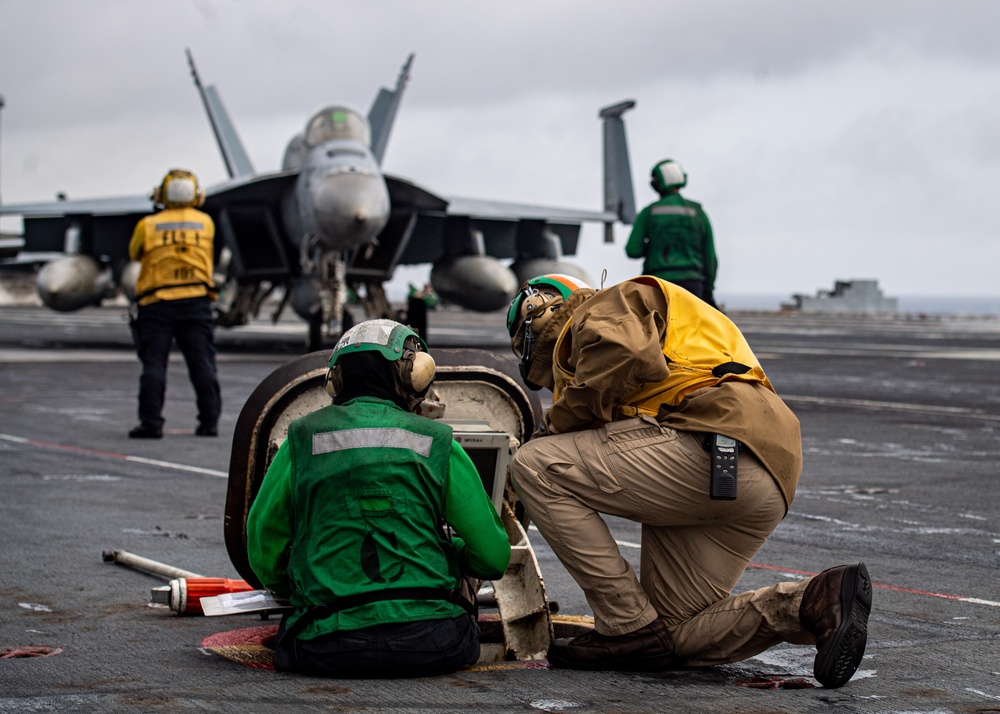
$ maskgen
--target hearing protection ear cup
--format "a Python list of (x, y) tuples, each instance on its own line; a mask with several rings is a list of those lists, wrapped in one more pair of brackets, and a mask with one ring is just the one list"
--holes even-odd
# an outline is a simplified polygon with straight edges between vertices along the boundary
[(336, 365), (328, 370), (325, 383), (325, 388), (328, 394), (333, 397), (343, 389), (343, 383), (341, 371), (338, 365)]
[(434, 377), (436, 369), (436, 364), (432, 356), (425, 352), (409, 352), (399, 362), (401, 379), (405, 388), (418, 394), (424, 391), (430, 384)]

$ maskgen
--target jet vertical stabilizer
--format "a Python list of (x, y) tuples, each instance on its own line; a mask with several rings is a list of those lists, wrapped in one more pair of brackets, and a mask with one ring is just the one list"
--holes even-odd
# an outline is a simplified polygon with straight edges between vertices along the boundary
[[(604, 122), (603, 131), (604, 209), (617, 215), (623, 224), (633, 224), (636, 214), (635, 202), (624, 122), (621, 116), (627, 111), (635, 107), (635, 100), (628, 100), (600, 109), (599, 116)], [(613, 242), (612, 223), (605, 223), (605, 242)]]
[(409, 72), (414, 56), (412, 52), (402, 67), (394, 90), (381, 89), (369, 112), (368, 117), (372, 132), (371, 149), (376, 161), (381, 165), (397, 110), (400, 103), (403, 91), (409, 79)]
[(230, 178), (251, 176), (256, 173), (244, 148), (214, 86), (203, 87), (199, 77), (190, 50), (185, 50), (192, 76), (201, 96)]

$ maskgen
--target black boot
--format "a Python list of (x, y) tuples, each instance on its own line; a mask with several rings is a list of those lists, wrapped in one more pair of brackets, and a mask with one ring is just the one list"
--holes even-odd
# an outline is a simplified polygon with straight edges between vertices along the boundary
[(805, 629), (816, 636), (818, 650), (814, 663), (814, 676), (825, 687), (840, 687), (852, 677), (862, 661), (867, 641), (867, 625), (872, 603), (872, 585), (866, 566), (862, 563), (850, 566), (840, 566), (823, 571), (811, 580), (805, 590), (799, 612), (800, 619)]
[(145, 423), (140, 423), (139, 425), (130, 430), (128, 434), (129, 438), (140, 439), (159, 439), (163, 437), (162, 429), (151, 426)]

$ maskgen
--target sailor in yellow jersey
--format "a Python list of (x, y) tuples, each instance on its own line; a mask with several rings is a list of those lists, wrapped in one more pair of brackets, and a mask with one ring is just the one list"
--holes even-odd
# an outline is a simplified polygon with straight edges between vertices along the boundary
[(212, 217), (196, 208), (205, 201), (194, 174), (180, 169), (171, 169), (153, 191), (152, 200), (161, 211), (144, 218), (137, 224), (129, 245), (130, 258), (141, 262), (136, 291), (137, 311), (133, 329), (138, 354), (142, 367), (139, 389), (139, 424), (128, 433), (130, 438), (162, 438), (164, 420), (162, 413), (165, 395), (167, 366), (172, 343), (175, 339), (184, 357), (196, 396), (199, 423), (195, 432), (198, 436), (217, 436), (221, 405), (221, 393), (217, 375), (212, 303), (216, 295), (213, 278), (215, 228)]
[[(649, 671), (741, 661), (781, 642), (815, 645), (814, 675), (826, 687), (839, 687), (852, 677), (864, 656), (872, 585), (863, 563), (827, 569), (813, 578), (731, 594), (748, 564), (785, 515), (793, 499), (803, 460), (798, 419), (778, 396), (741, 332), (725, 315), (681, 287), (647, 274), (595, 292), (566, 275), (545, 275), (526, 282), (508, 311), (508, 330), (527, 385), (552, 389), (552, 403), (534, 436), (518, 450), (510, 467), (511, 480), (533, 522), (584, 592), (595, 616), (593, 632), (554, 641), (547, 652), (550, 665), (577, 669)], [(615, 515), (642, 524), (641, 576), (624, 559), (601, 514)]]

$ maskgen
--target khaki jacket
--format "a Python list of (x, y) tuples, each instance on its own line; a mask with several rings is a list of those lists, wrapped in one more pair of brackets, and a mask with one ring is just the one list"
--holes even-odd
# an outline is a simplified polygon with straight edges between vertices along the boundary
[[(528, 375), (531, 382), (553, 389), (553, 403), (542, 421), (546, 431), (561, 433), (596, 427), (616, 420), (654, 411), (660, 424), (682, 431), (723, 434), (737, 440), (754, 453), (779, 484), (787, 505), (791, 504), (802, 465), (800, 422), (774, 391), (738, 329), (723, 314), (697, 299), (685, 299), (675, 286), (653, 279), (631, 280), (597, 292), (577, 290), (538, 338), (536, 354), (554, 357), (535, 360)], [(743, 375), (727, 374), (713, 378), (710, 371), (668, 361), (666, 354), (702, 355), (695, 362), (707, 360), (712, 352), (718, 353), (720, 364), (732, 360), (752, 369)], [(714, 344), (691, 344), (689, 350), (672, 338), (679, 334), (692, 343), (703, 340)], [(663, 400), (655, 411), (652, 396), (661, 395)]]

